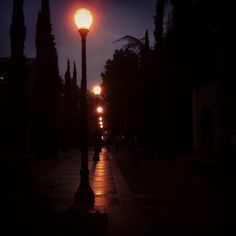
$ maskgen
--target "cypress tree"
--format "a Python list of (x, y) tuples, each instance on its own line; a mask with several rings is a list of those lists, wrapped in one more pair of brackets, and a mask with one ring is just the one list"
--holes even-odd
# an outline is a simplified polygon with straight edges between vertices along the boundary
[(154, 31), (155, 45), (155, 49), (159, 48), (161, 46), (163, 37), (163, 29), (164, 15), (164, 11), (166, 0), (158, 0), (156, 4), (156, 16), (154, 18), (155, 29)]
[[(145, 101), (144, 108), (144, 119), (143, 124), (146, 124), (144, 128), (146, 132), (145, 136), (147, 137), (146, 144), (148, 145), (152, 145), (156, 146), (156, 144), (158, 141), (158, 135), (157, 135), (159, 131), (157, 127), (160, 114), (159, 111), (158, 112), (154, 112), (154, 111), (159, 110), (159, 95), (160, 89), (156, 76), (156, 64), (154, 55), (154, 50), (151, 49), (150, 44), (149, 37), (147, 29), (145, 33), (144, 50), (142, 54), (141, 52), (141, 57), (143, 61), (141, 65), (141, 69), (143, 76), (143, 81), (146, 85), (146, 92), (144, 92), (144, 96), (145, 96), (143, 100)], [(151, 116), (146, 114), (152, 114)]]
[(145, 31), (144, 44), (140, 52), (140, 55), (141, 69), (146, 70), (148, 70), (148, 67), (150, 67), (150, 58), (151, 60), (150, 56), (151, 52), (149, 38), (148, 30)]
[(63, 124), (63, 143), (64, 149), (65, 151), (69, 149), (78, 147), (79, 143), (79, 108), (78, 104), (79, 98), (79, 89), (77, 85), (77, 72), (75, 62), (74, 64), (73, 71), (73, 75), (71, 78), (70, 67), (70, 62), (68, 58), (67, 65), (67, 69), (65, 73), (65, 79), (64, 100), (64, 104), (63, 117), (64, 115)]
[(42, 158), (48, 157), (57, 153), (59, 142), (59, 135), (58, 131), (59, 125), (59, 106), (60, 96), (59, 81), (58, 58), (51, 26), (49, 4), (49, 0), (42, 0), (41, 5), (41, 10), (39, 10), (36, 33), (36, 48), (37, 52), (36, 65), (36, 80), (34, 85), (33, 98), (32, 132), (32, 147), (34, 152)]
[(13, 5), (13, 11), (11, 24), (10, 28), (11, 46), (11, 60), (10, 87), (11, 95), (10, 99), (11, 103), (10, 104), (11, 110), (10, 114), (11, 118), (10, 129), (11, 129), (10, 136), (12, 147), (14, 151), (21, 151), (25, 144), (26, 140), (27, 129), (28, 117), (28, 101), (27, 82), (25, 65), (24, 46), (25, 39), (26, 35), (26, 30), (24, 17), (23, 6), (23, 0), (14, 0)]
[[(172, 99), (174, 95), (175, 90), (173, 90), (174, 84), (170, 85), (171, 61), (169, 45), (169, 41), (172, 37), (164, 36), (164, 17), (167, 9), (166, 4), (170, 1), (164, 0), (158, 0), (156, 4), (156, 14), (154, 18), (154, 22), (155, 26), (154, 33), (155, 44), (154, 51), (154, 64), (155, 84), (156, 85), (152, 87), (157, 91), (153, 91), (156, 97), (156, 104), (155, 108), (157, 112), (156, 119), (156, 137), (158, 145), (159, 151), (167, 155), (166, 150), (170, 149), (167, 146), (173, 146), (173, 134), (170, 135), (171, 129), (173, 132), (174, 123), (172, 119), (171, 113), (174, 110), (172, 105), (174, 103)], [(169, 34), (169, 32), (166, 33)]]
[(77, 85), (77, 71), (75, 62), (74, 61), (73, 74), (73, 79), (72, 77), (74, 87), (78, 86)]
[(150, 130), (153, 130), (153, 119), (152, 121), (153, 115), (151, 118), (149, 115), (153, 107), (152, 88), (153, 90), (153, 76), (151, 72), (151, 51), (149, 42), (149, 38), (148, 31), (146, 30), (144, 39), (144, 43), (140, 51), (140, 70), (141, 74), (140, 89), (139, 94), (141, 95), (136, 95), (143, 97), (141, 98), (139, 106), (141, 106), (141, 112), (140, 114), (142, 118), (141, 125), (141, 136), (147, 144), (149, 143), (150, 135)]
[(71, 147), (72, 137), (72, 95), (73, 97), (72, 90), (72, 81), (70, 71), (70, 62), (68, 58), (67, 65), (67, 69), (65, 73), (65, 81), (64, 100), (64, 141), (64, 149), (67, 150)]
[[(164, 81), (165, 91), (163, 95), (164, 104), (163, 107), (165, 115), (164, 114), (165, 129), (167, 130), (165, 139), (166, 143), (166, 147), (171, 146), (174, 153), (181, 153), (190, 152), (192, 148), (192, 95), (191, 70), (192, 60), (191, 49), (192, 51), (191, 42), (191, 33), (192, 21), (191, 17), (192, 1), (187, 0), (179, 1), (173, 0), (172, 25), (171, 32), (168, 36), (169, 38), (167, 48), (168, 53), (167, 57), (168, 69), (169, 71), (167, 81)], [(171, 141), (168, 137), (171, 132)]]
[(75, 61), (74, 64), (73, 70), (72, 87), (72, 95), (73, 93), (72, 102), (72, 106), (73, 112), (72, 110), (73, 118), (73, 145), (74, 147), (78, 147), (79, 143), (79, 103), (78, 105), (79, 99), (79, 88), (77, 84), (77, 71)]

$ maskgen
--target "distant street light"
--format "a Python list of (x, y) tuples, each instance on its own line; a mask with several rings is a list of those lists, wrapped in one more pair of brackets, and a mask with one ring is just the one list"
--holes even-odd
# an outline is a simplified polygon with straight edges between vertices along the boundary
[(82, 49), (82, 68), (81, 91), (81, 98), (80, 102), (81, 110), (81, 167), (80, 174), (81, 178), (80, 180), (80, 184), (75, 194), (75, 203), (88, 202), (94, 203), (95, 196), (93, 191), (90, 186), (89, 181), (88, 157), (88, 136), (87, 113), (87, 83), (86, 60), (86, 37), (89, 31), (91, 25), (93, 21), (93, 17), (90, 11), (84, 8), (80, 8), (74, 15), (74, 20), (79, 32), (81, 37)]
[(100, 113), (104, 112), (103, 111), (103, 108), (100, 106), (97, 107), (97, 112)]
[[(92, 160), (94, 161), (98, 161), (100, 160), (99, 155), (101, 142), (100, 144), (100, 134), (98, 126), (98, 114), (96, 114), (96, 119), (95, 136), (94, 153)], [(101, 87), (99, 86), (95, 86), (93, 89), (93, 91), (96, 97), (96, 108), (98, 105), (98, 98), (101, 93)]]
[(96, 95), (100, 95), (101, 93), (101, 87), (99, 86), (95, 86), (93, 89), (94, 94)]

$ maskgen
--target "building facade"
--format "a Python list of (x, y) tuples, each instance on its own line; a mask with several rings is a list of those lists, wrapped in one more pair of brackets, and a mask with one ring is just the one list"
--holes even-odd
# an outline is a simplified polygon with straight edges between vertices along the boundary
[(236, 156), (236, 136), (235, 121), (236, 123), (235, 105), (232, 87), (228, 84), (226, 80), (212, 80), (198, 87), (193, 90), (193, 132), (194, 150), (199, 156), (205, 160), (215, 160), (213, 161), (230, 159)]

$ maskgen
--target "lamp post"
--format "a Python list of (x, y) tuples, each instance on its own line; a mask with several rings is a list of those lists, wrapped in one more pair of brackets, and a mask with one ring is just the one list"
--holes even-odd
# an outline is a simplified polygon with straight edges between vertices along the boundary
[[(100, 134), (98, 127), (98, 114), (96, 114), (96, 122), (95, 133), (95, 137), (94, 154), (92, 160), (95, 161), (99, 161), (100, 157), (99, 159), (100, 145), (100, 136), (99, 132)], [(96, 97), (96, 108), (98, 105), (98, 97), (101, 93), (101, 87), (99, 86), (95, 86), (93, 89), (93, 91)]]
[(94, 193), (90, 186), (89, 181), (88, 157), (88, 138), (87, 115), (87, 85), (86, 62), (86, 37), (88, 33), (93, 20), (93, 17), (89, 10), (84, 8), (80, 8), (75, 14), (74, 19), (79, 32), (81, 37), (82, 49), (82, 67), (81, 90), (81, 98), (80, 102), (81, 112), (80, 111), (81, 119), (81, 157), (80, 184), (75, 194), (75, 203), (88, 202), (92, 202), (93, 204), (95, 198)]

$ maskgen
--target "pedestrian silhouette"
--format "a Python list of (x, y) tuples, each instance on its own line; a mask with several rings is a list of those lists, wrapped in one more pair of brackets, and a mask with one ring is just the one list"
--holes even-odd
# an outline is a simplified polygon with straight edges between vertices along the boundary
[(94, 154), (92, 159), (95, 161), (99, 161), (100, 157), (99, 158), (99, 154), (102, 150), (102, 140), (100, 135), (98, 135), (95, 140), (94, 150)]

